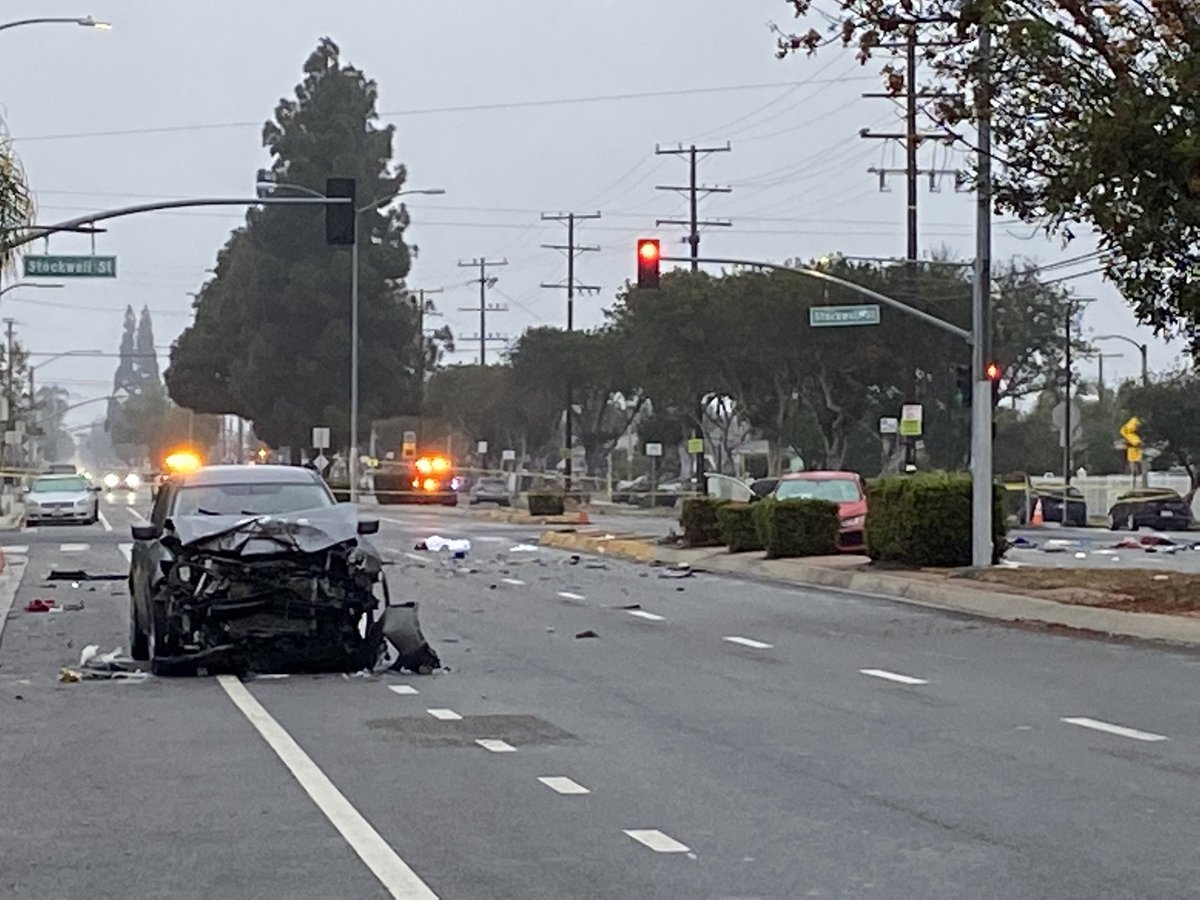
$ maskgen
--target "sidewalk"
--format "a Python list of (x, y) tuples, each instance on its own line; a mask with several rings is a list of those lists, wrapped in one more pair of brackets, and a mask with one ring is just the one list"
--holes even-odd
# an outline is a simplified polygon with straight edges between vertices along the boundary
[(983, 586), (953, 571), (882, 571), (871, 568), (867, 557), (847, 556), (768, 560), (760, 553), (729, 554), (725, 548), (675, 549), (621, 535), (608, 536), (593, 532), (552, 531), (541, 535), (541, 545), (576, 552), (610, 556), (641, 563), (684, 564), (713, 573), (754, 578), (803, 587), (828, 588), (1008, 622), (1028, 622), (1120, 636), (1200, 647), (1200, 618), (1125, 611), (1063, 603), (996, 585)]

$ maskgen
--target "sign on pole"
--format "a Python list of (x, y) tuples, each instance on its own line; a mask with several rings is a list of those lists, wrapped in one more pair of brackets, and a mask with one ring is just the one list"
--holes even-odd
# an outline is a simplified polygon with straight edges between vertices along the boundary
[(915, 437), (922, 435), (923, 407), (919, 404), (906, 404), (902, 406), (899, 427), (899, 432), (902, 436)]
[(1140, 436), (1139, 431), (1141, 420), (1136, 416), (1134, 416), (1124, 423), (1120, 429), (1121, 436), (1129, 447), (1137, 448), (1141, 446), (1143, 442)]
[(687, 444), (687, 453), (690, 455), (696, 455), (704, 452), (704, 440), (701, 438), (689, 438)]
[(488, 446), (489, 446), (487, 441), (482, 440), (477, 443), (477, 453), (482, 455), (488, 453)]
[(881, 417), (879, 421), (879, 432), (883, 435), (895, 435), (899, 433), (899, 419), (894, 417)]
[(645, 446), (645, 454), (649, 457), (661, 457), (663, 454), (663, 447), (662, 443), (647, 443)]
[(513, 449), (504, 449), (502, 452), (502, 461), (507, 462), (515, 462), (516, 458), (516, 451)]
[(853, 326), (864, 325), (880, 325), (881, 317), (880, 306), (875, 304), (859, 304), (861, 305), (809, 307), (809, 323), (811, 327)]
[(116, 277), (116, 256), (68, 256), (28, 255), (23, 258), (25, 278), (50, 277), (56, 278), (71, 277)]
[(331, 429), (328, 427), (314, 427), (312, 430), (312, 448), (320, 450), (329, 449), (331, 445)]
[[(403, 459), (410, 459), (416, 457), (416, 433), (413, 431), (404, 431), (402, 437), (402, 446), (401, 455)], [(390, 454), (388, 458), (394, 458), (394, 454)]]

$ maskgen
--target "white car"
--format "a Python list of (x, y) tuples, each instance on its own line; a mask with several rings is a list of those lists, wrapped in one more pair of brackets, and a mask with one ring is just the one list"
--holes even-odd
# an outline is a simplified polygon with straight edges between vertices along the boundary
[(94, 524), (99, 520), (99, 487), (93, 487), (87, 479), (79, 475), (47, 475), (34, 478), (24, 492), (25, 514), (26, 525), (49, 521)]

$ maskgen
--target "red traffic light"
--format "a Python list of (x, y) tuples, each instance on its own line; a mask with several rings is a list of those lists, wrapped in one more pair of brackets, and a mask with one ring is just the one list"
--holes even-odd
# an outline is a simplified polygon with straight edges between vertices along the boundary
[(638, 239), (637, 244), (637, 286), (642, 289), (655, 289), (659, 288), (661, 251), (659, 239)]
[(985, 368), (985, 376), (988, 381), (999, 381), (1002, 373), (999, 364), (995, 362), (989, 362)]

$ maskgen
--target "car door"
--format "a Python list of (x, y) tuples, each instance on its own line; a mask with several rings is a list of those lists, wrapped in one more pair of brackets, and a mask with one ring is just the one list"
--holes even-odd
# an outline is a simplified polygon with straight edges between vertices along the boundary
[[(131, 603), (136, 603), (144, 618), (148, 611), (149, 591), (152, 574), (152, 568), (157, 565), (160, 554), (159, 539), (153, 540), (135, 540), (131, 553), (131, 570), (130, 579)], [(170, 484), (163, 486), (156, 495), (152, 508), (149, 523), (157, 527), (161, 536), (174, 491)]]

